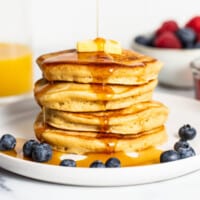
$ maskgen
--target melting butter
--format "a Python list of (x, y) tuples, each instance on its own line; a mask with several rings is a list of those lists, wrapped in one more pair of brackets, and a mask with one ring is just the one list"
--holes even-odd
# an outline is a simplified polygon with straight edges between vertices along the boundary
[(93, 40), (89, 40), (77, 42), (77, 51), (80, 52), (95, 52), (102, 51), (106, 53), (115, 54), (120, 54), (122, 53), (122, 49), (120, 43), (116, 41), (112, 40), (108, 40), (101, 38), (97, 38)]

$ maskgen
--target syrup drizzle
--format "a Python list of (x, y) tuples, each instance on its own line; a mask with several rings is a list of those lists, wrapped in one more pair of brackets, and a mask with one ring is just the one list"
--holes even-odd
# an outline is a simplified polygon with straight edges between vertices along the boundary
[(44, 128), (46, 125), (46, 107), (44, 106), (42, 106), (42, 110), (43, 122)]
[[(98, 97), (98, 99), (106, 99), (108, 100), (103, 100), (102, 103), (104, 114), (103, 116), (99, 117), (99, 124), (100, 124), (99, 128), (99, 132), (102, 133), (108, 133), (109, 127), (109, 120), (110, 120), (109, 116), (106, 112), (107, 108), (106, 107), (108, 101), (111, 100), (113, 95), (114, 95), (114, 91), (113, 91), (111, 86), (108, 84), (108, 80), (113, 73), (115, 68), (111, 67), (106, 68), (106, 65), (100, 65), (102, 66), (98, 66), (95, 70), (90, 70), (93, 80), (91, 81), (95, 83), (97, 82), (99, 83), (97, 87), (97, 84), (91, 84), (91, 88), (93, 91)], [(94, 40), (100, 50), (103, 52), (105, 43), (106, 42), (105, 39), (96, 37), (98, 38)], [(113, 152), (116, 145), (116, 144), (113, 139), (113, 141), (105, 142), (109, 149), (110, 148), (109, 152)], [(103, 60), (101, 61), (108, 59), (108, 58), (104, 52), (103, 54), (100, 52), (96, 54), (98, 60)], [(98, 4), (100, 2), (97, 2), (97, 6)], [(98, 76), (98, 80), (96, 80), (97, 78)]]
[[(137, 57), (137, 55), (132, 54), (128, 55), (125, 53), (121, 55), (111, 55), (104, 52), (81, 53), (77, 53), (76, 50), (70, 50), (62, 53), (57, 56), (53, 56), (49, 61), (48, 57), (44, 62), (51, 64), (50, 66), (56, 63), (69, 63), (73, 62), (77, 64), (77, 65), (86, 63), (90, 63), (90, 65), (86, 66), (90, 72), (91, 76), (91, 82), (90, 87), (97, 96), (102, 105), (102, 110), (106, 113), (101, 117), (99, 119), (99, 135), (108, 134), (109, 132), (109, 125), (110, 117), (107, 113), (107, 104), (112, 98), (115, 92), (112, 90), (112, 86), (108, 82), (108, 81), (115, 71), (118, 70), (118, 63), (122, 64), (122, 62), (131, 61), (135, 59), (140, 61), (136, 63), (133, 62), (130, 67), (138, 66), (142, 67), (146, 64), (141, 60), (144, 58)], [(108, 148), (108, 152), (114, 152), (116, 144), (115, 138), (109, 139), (110, 140), (105, 139), (105, 144)], [(99, 47), (99, 48), (103, 48), (104, 44), (105, 44), (105, 40), (101, 38), (97, 38), (95, 41)], [(37, 95), (43, 94), (41, 92), (48, 90), (51, 85), (49, 82), (48, 86), (44, 87), (40, 92), (39, 90)], [(153, 59), (149, 61), (154, 62)]]
[[(130, 155), (122, 152), (114, 153), (91, 153), (84, 156), (86, 157), (79, 160), (77, 160), (77, 166), (80, 167), (89, 167), (91, 163), (95, 161), (96, 160), (100, 160), (104, 162), (108, 159), (112, 157), (116, 157), (121, 161), (121, 165), (122, 167), (135, 166), (148, 165), (152, 164), (159, 163), (160, 153), (161, 155), (162, 151), (155, 148), (151, 148), (132, 154), (133, 156)], [(10, 151), (0, 151), (0, 153), (1, 153), (17, 158), (31, 161), (31, 159), (27, 157), (23, 156), (23, 145), (26, 141), (27, 140), (21, 138), (17, 138), (17, 143), (15, 149)], [(69, 156), (69, 154), (61, 152), (55, 151), (53, 151), (53, 154), (52, 159), (47, 162), (44, 163), (46, 164), (55, 165), (59, 165), (59, 164), (63, 158)]]
[[(49, 54), (49, 56), (45, 58), (42, 56), (37, 59), (37, 61), (42, 68), (49, 67), (47, 66), (51, 67), (55, 64), (63, 64), (67, 63), (68, 64), (72, 63), (77, 64), (92, 64), (96, 66), (96, 68), (98, 67), (102, 67), (102, 64), (105, 68), (105, 64), (109, 67), (118, 68), (118, 66), (122, 67), (123, 66), (132, 68), (135, 67), (143, 67), (147, 64), (151, 63), (156, 62), (156, 59), (145, 57), (147, 56), (137, 55), (132, 53), (131, 51), (123, 50), (121, 55), (113, 54), (109, 54), (102, 51), (94, 52), (88, 52), (80, 53), (76, 51), (78, 50), (72, 49), (68, 50), (66, 50)], [(103, 42), (103, 38), (98, 38), (96, 39), (97, 45), (100, 45), (100, 39), (102, 43)]]
[[(146, 64), (141, 59), (145, 59), (140, 56), (126, 52), (122, 53), (122, 55), (114, 55), (108, 54), (104, 52), (104, 46), (106, 41), (102, 38), (99, 37), (99, 0), (96, 0), (96, 34), (97, 38), (94, 40), (100, 51), (96, 52), (84, 53), (79, 53), (75, 50), (64, 51), (56, 54), (52, 54), (49, 58), (45, 59), (40, 63), (50, 65), (57, 63), (74, 63), (78, 66), (80, 64), (89, 64), (88, 69), (91, 74), (91, 88), (97, 96), (99, 100), (106, 99), (101, 101), (102, 105), (102, 110), (104, 111), (104, 115), (99, 118), (99, 134), (97, 134), (97, 137), (102, 137), (103, 134), (109, 134), (109, 125), (110, 117), (107, 113), (107, 105), (108, 101), (112, 99), (114, 92), (108, 82), (109, 79), (118, 68), (119, 65), (125, 65), (131, 67), (138, 66), (142, 67)], [(117, 138), (112, 138), (108, 139), (104, 138), (105, 144), (107, 147), (107, 152), (114, 152), (117, 144)], [(135, 59), (137, 61), (135, 64)], [(97, 86), (98, 83), (98, 88)]]
[(96, 0), (96, 36), (98, 39), (99, 35), (99, 0)]

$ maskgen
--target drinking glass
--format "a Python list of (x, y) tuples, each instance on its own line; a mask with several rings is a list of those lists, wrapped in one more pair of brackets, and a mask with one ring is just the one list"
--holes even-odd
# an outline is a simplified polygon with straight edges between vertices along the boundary
[(32, 59), (31, 42), (30, 19), (29, 13), (30, 5), (30, 0), (0, 0), (0, 25), (1, 29), (0, 34), (0, 104), (2, 104), (18, 100), (19, 99), (24, 98), (29, 95), (32, 89), (32, 80), (33, 76), (32, 69)]

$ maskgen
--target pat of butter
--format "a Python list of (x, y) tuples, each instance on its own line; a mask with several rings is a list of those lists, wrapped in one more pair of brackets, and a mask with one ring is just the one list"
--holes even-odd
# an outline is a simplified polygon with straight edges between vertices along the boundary
[(121, 46), (118, 42), (111, 40), (106, 40), (106, 42), (104, 46), (104, 51), (107, 53), (117, 54), (121, 54), (122, 52)]
[(97, 38), (94, 40), (89, 40), (85, 41), (77, 42), (77, 51), (80, 52), (95, 52), (102, 51), (106, 53), (117, 54), (121, 54), (122, 52), (122, 51), (121, 47), (119, 43), (113, 40), (106, 40), (102, 38)]
[(78, 52), (93, 52), (98, 51), (98, 47), (96, 43), (94, 42), (96, 41), (91, 40), (87, 40), (85, 41), (77, 42), (77, 48)]

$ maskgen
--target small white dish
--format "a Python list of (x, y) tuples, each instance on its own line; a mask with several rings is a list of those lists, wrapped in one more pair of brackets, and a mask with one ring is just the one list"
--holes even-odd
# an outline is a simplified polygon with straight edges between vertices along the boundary
[(143, 54), (151, 56), (161, 61), (164, 65), (159, 75), (159, 82), (164, 85), (173, 87), (189, 89), (193, 87), (193, 83), (192, 72), (190, 66), (190, 62), (200, 56), (200, 49), (166, 49), (162, 48), (150, 47), (138, 44), (139, 43), (134, 42), (133, 45), (133, 49)]
[[(4, 154), (0, 153), (0, 167), (17, 174), (39, 180), (63, 184), (90, 186), (116, 186), (140, 184), (162, 181), (181, 176), (200, 169), (200, 133), (198, 133), (196, 138), (191, 143), (196, 152), (197, 156), (173, 162), (143, 166), (118, 168), (111, 169), (111, 168), (102, 169), (88, 168), (68, 168), (57, 166), (55, 166), (22, 160), (18, 158), (11, 157)], [(194, 100), (159, 93), (155, 95), (155, 99), (164, 103), (169, 107), (170, 111), (169, 119), (167, 123), (167, 129), (169, 137), (168, 143), (161, 147), (164, 149), (172, 149), (174, 144), (178, 139), (177, 134), (178, 129), (184, 124), (188, 123), (195, 127), (198, 130), (200, 130), (200, 125), (199, 121), (200, 113), (200, 102)], [(10, 104), (9, 106), (0, 108), (0, 128), (1, 126), (0, 136), (8, 132), (13, 134), (17, 137), (28, 138), (26, 139), (34, 138), (33, 125), (35, 118), (39, 111), (39, 109), (36, 105), (33, 100), (28, 100), (21, 103)]]

